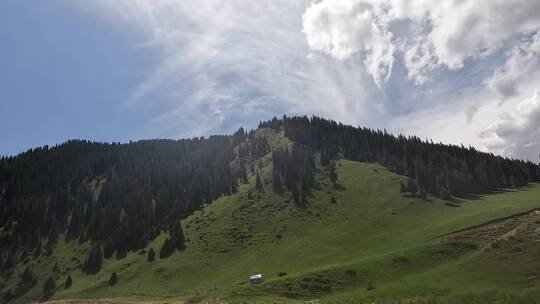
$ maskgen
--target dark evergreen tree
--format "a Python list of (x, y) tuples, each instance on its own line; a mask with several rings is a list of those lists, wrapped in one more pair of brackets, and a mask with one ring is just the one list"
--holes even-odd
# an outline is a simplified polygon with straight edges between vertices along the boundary
[(248, 184), (249, 182), (247, 174), (247, 172), (243, 163), (241, 163), (240, 166), (240, 177), (242, 181), (244, 184)]
[(170, 231), (170, 238), (172, 245), (175, 249), (182, 250), (185, 248), (185, 237), (183, 231), (182, 226), (180, 221), (175, 221), (173, 226), (171, 230)]
[(427, 195), (426, 191), (422, 188), (421, 188), (419, 193), (418, 195), (421, 199), (425, 200), (427, 199)]
[(50, 247), (57, 243), (58, 237), (58, 230), (57, 225), (55, 221), (54, 220), (52, 226), (51, 224), (50, 233), (49, 231), (47, 246)]
[(19, 275), (19, 280), (13, 293), (13, 296), (19, 296), (26, 293), (29, 290), (37, 284), (37, 278), (30, 269), (29, 267), (26, 267), (24, 271)]
[(400, 181), (400, 193), (404, 193), (407, 192), (407, 187), (403, 181)]
[(154, 252), (153, 248), (150, 248), (147, 255), (147, 261), (149, 262), (153, 262), (155, 259), (155, 250)]
[(34, 253), (33, 254), (34, 258), (36, 258), (40, 256), (42, 251), (42, 246), (41, 239), (39, 239), (35, 247)]
[(175, 249), (173, 242), (168, 238), (166, 238), (160, 250), (160, 254), (159, 255), (160, 259), (163, 259), (168, 257), (174, 253)]
[(110, 277), (109, 281), (108, 282), (109, 286), (113, 286), (117, 284), (117, 280), (118, 280), (116, 272), (113, 272)]
[(292, 195), (294, 202), (297, 206), (302, 206), (301, 202), (302, 203), (299, 189), (298, 188), (296, 185), (293, 185), (292, 190)]
[(280, 174), (275, 170), (274, 169), (273, 174), (272, 183), (274, 192), (280, 192), (282, 187), (282, 183)]
[(449, 192), (446, 188), (442, 187), (441, 186), (439, 197), (445, 200), (450, 200), (451, 198), (451, 196)]
[(2, 298), (5, 304), (6, 303), (7, 303), (15, 297), (13, 292), (11, 288), (9, 289), (3, 293)]
[(94, 274), (100, 271), (102, 265), (103, 255), (102, 249), (100, 245), (99, 244), (95, 244), (91, 249), (89, 253), (89, 255), (84, 264), (83, 268), (83, 272), (87, 273), (88, 274)]
[(71, 287), (72, 283), (72, 277), (69, 275), (68, 275), (65, 282), (64, 287), (64, 289), (67, 289)]
[(330, 162), (329, 171), (329, 178), (333, 185), (335, 186), (338, 178), (337, 171), (336, 169), (335, 162), (333, 161)]
[(262, 182), (261, 179), (259, 172), (257, 172), (256, 177), (256, 190), (259, 192), (264, 192), (264, 187)]
[(49, 276), (44, 283), (43, 288), (43, 290), (42, 288), (44, 294), (53, 294), (55, 290), (56, 286), (55, 285), (55, 281), (53, 277), (51, 276)]
[(413, 194), (417, 193), (419, 189), (418, 190), (418, 186), (415, 180), (409, 179), (407, 185), (407, 191)]
[(103, 254), (104, 258), (108, 259), (111, 258), (115, 250), (115, 247), (113, 239), (110, 237), (106, 239), (106, 240), (103, 247)]
[(37, 279), (35, 275), (33, 273), (28, 266), (27, 266), (20, 276), (20, 284), (29, 285), (34, 285)]

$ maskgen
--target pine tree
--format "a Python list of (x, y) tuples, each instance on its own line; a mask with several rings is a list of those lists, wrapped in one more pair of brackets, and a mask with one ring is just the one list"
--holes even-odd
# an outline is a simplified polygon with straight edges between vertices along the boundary
[(407, 188), (403, 181), (400, 181), (400, 193), (403, 193), (407, 192)]
[(111, 258), (114, 252), (115, 248), (113, 240), (110, 236), (105, 242), (103, 248), (103, 254), (104, 258), (108, 259)]
[(336, 168), (335, 163), (333, 160), (332, 162), (330, 162), (329, 172), (329, 176), (330, 180), (335, 187), (338, 177)]
[(301, 201), (300, 192), (297, 185), (294, 185), (292, 189), (292, 194), (294, 202), (297, 206), (301, 206)]
[(12, 298), (13, 300), (14, 296), (12, 289), (11, 288), (9, 289), (5, 292), (3, 293), (2, 298), (5, 303), (8, 303)]
[(175, 249), (173, 244), (169, 238), (166, 238), (160, 250), (160, 254), (159, 255), (160, 259), (163, 259), (169, 257), (173, 253)]
[(43, 293), (46, 294), (53, 294), (56, 287), (54, 278), (51, 276), (49, 276), (45, 282), (43, 286)]
[(259, 172), (257, 172), (256, 177), (256, 190), (259, 192), (264, 192), (264, 188), (261, 180)]
[(176, 221), (171, 231), (170, 235), (172, 244), (175, 249), (181, 250), (185, 249), (185, 237), (183, 231), (182, 226), (180, 221)]
[(148, 262), (153, 262), (155, 259), (155, 253), (153, 249), (154, 248), (150, 248), (148, 252), (147, 259)]
[(272, 183), (274, 192), (276, 192), (276, 193), (281, 191), (281, 177), (279, 173), (274, 169), (273, 174)]
[(415, 180), (409, 179), (408, 182), (407, 187), (407, 191), (413, 194), (417, 193), (418, 191), (418, 186)]
[(247, 172), (243, 163), (241, 163), (240, 166), (240, 177), (242, 181), (244, 184), (248, 184), (249, 182), (247, 174)]
[(40, 256), (42, 251), (42, 244), (41, 239), (39, 239), (33, 254), (34, 258), (36, 258)]
[(50, 247), (56, 243), (58, 239), (58, 234), (59, 236), (58, 229), (56, 223), (57, 222), (53, 220), (52, 224), (51, 224), (52, 226), (49, 233), (48, 238), (47, 246)]
[(419, 198), (424, 199), (422, 200), (426, 200), (427, 199), (427, 195), (426, 191), (422, 188), (421, 187), (419, 194)]
[(440, 192), (439, 196), (443, 199), (446, 200), (450, 200), (451, 198), (451, 196), (449, 192), (446, 188), (442, 187), (440, 191)]
[(89, 255), (84, 264), (83, 268), (83, 272), (87, 273), (88, 274), (94, 274), (100, 271), (102, 265), (103, 255), (102, 249), (100, 245), (99, 244), (95, 244), (91, 249), (89, 253)]
[(64, 287), (64, 289), (69, 289), (67, 288), (71, 287), (72, 283), (72, 277), (69, 275), (68, 275), (65, 282)]
[(33, 285), (36, 283), (37, 279), (35, 275), (33, 273), (28, 266), (27, 266), (23, 272), (20, 276), (20, 284), (23, 285)]
[(109, 286), (113, 286), (117, 284), (117, 280), (118, 280), (116, 272), (113, 272), (110, 277), (109, 281), (108, 282)]

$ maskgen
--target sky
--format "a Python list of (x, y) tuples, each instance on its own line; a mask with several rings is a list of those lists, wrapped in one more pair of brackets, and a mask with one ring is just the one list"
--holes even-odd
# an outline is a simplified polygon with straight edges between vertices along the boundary
[(70, 139), (125, 142), (145, 138), (180, 138), (230, 133), (241, 126), (254, 129), (260, 121), (283, 115), (318, 115), (354, 125), (376, 128), (446, 143), (470, 145), (486, 152), (538, 162), (540, 149), (540, 2), (533, 0), (447, 0), (256, 0), (94, 0), (80, 1), (58, 0), (32, 1), (2, 0), (0, 7), (0, 155), (13, 155), (37, 146), (58, 144)]

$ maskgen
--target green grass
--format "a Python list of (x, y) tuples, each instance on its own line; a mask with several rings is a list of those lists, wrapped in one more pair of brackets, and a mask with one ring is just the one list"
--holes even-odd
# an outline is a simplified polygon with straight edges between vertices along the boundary
[[(459, 207), (449, 207), (446, 202), (434, 197), (424, 200), (399, 194), (399, 184), (403, 177), (390, 172), (379, 165), (342, 160), (338, 162), (338, 187), (333, 187), (322, 170), (318, 176), (319, 188), (314, 190), (306, 209), (295, 207), (288, 193), (276, 194), (271, 189), (271, 155), (263, 158), (263, 178), (266, 182), (266, 192), (254, 192), (254, 177), (250, 175), (250, 184), (241, 186), (235, 195), (220, 198), (183, 221), (185, 233), (188, 239), (186, 250), (174, 254), (169, 258), (148, 263), (145, 256), (134, 252), (122, 260), (108, 259), (97, 275), (84, 275), (72, 258), (85, 259), (89, 244), (79, 245), (76, 240), (67, 243), (62, 239), (50, 257), (30, 262), (32, 270), (38, 274), (38, 284), (21, 301), (37, 296), (47, 275), (55, 273), (61, 286), (68, 272), (74, 279), (70, 289), (58, 288), (54, 298), (86, 298), (185, 299), (224, 298), (233, 303), (294, 303), (317, 299), (322, 303), (373, 303), (393, 303), (399, 299), (411, 299), (412, 303), (469, 303), (496, 303), (496, 299), (507, 299), (512, 293), (511, 303), (528, 300), (527, 292), (536, 292), (538, 285), (524, 280), (519, 271), (511, 271), (513, 266), (527, 263), (539, 269), (540, 261), (524, 254), (522, 259), (509, 263), (485, 256), (480, 249), (461, 244), (440, 244), (432, 241), (443, 234), (540, 207), (540, 185), (483, 196), (473, 200), (462, 200)], [(273, 146), (290, 144), (286, 139), (267, 130), (258, 130), (268, 136)], [(262, 273), (266, 283), (251, 287), (247, 282), (249, 274)], [(166, 235), (162, 234), (148, 245), (158, 252)], [(106, 284), (113, 270), (119, 274), (118, 284), (112, 288)], [(52, 266), (56, 260), (60, 266), (60, 271), (53, 273)], [(16, 273), (6, 287), (16, 284)], [(337, 204), (330, 204), (332, 194), (337, 200)]]

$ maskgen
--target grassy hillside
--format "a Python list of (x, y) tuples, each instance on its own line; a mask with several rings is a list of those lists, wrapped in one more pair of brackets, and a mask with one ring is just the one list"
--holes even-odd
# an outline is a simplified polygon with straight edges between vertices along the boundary
[[(275, 194), (270, 183), (272, 171), (270, 154), (263, 158), (262, 168), (265, 190), (262, 194), (255, 191), (255, 177), (250, 175), (250, 184), (242, 185), (235, 195), (222, 197), (183, 221), (187, 242), (186, 250), (173, 254), (170, 258), (147, 262), (146, 251), (130, 253), (124, 260), (108, 259), (97, 275), (84, 275), (79, 267), (91, 245), (61, 239), (51, 255), (27, 263), (38, 276), (38, 283), (26, 296), (16, 301), (24, 302), (39, 295), (44, 281), (49, 274), (54, 274), (58, 286), (62, 285), (68, 273), (74, 278), (70, 289), (58, 288), (54, 298), (116, 298), (149, 299), (171, 301), (175, 299), (196, 301), (221, 298), (230, 303), (302, 303), (308, 300), (318, 300), (322, 303), (371, 303), (376, 299), (381, 303), (392, 303), (397, 299), (412, 299), (420, 303), (455, 303), (456, 299), (463, 303), (493, 303), (497, 299), (509, 299), (510, 303), (530, 303), (530, 297), (539, 296), (540, 275), (539, 246), (532, 232), (540, 221), (540, 215), (529, 214), (524, 229), (523, 222), (515, 220), (529, 238), (503, 236), (514, 228), (513, 224), (493, 223), (501, 234), (487, 235), (490, 230), (483, 226), (453, 234), (449, 233), (540, 207), (540, 185), (450, 202), (429, 196), (426, 200), (400, 193), (399, 186), (404, 177), (392, 173), (379, 165), (342, 160), (338, 161), (338, 184), (334, 187), (323, 170), (317, 174), (318, 188), (314, 190), (306, 208), (295, 207), (288, 192)], [(290, 144), (285, 138), (267, 130), (258, 130), (268, 136), (271, 146)], [(263, 273), (265, 284), (251, 287), (247, 281), (249, 274)], [(5, 283), (4, 290), (15, 285), (17, 275), (25, 269), (21, 264), (10, 281)], [(109, 288), (107, 282), (113, 270), (119, 275), (118, 285)], [(149, 245), (157, 252), (167, 235), (162, 234)], [(58, 262), (58, 270), (52, 269)]]

